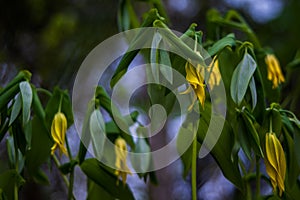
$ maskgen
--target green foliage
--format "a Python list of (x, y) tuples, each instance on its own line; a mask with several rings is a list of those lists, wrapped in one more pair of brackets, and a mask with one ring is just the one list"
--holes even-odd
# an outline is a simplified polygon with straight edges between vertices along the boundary
[[(163, 80), (170, 84), (175, 82), (172, 70), (178, 71), (183, 76), (187, 76), (184, 67), (187, 60), (162, 48), (169, 45), (185, 53), (185, 57), (207, 69), (207, 55), (212, 56), (218, 61), (220, 74), (213, 74), (222, 78), (227, 98), (226, 116), (217, 116), (218, 120), (225, 123), (220, 136), (210, 152), (225, 177), (236, 187), (243, 198), (251, 199), (251, 195), (255, 192), (255, 199), (296, 199), (300, 193), (299, 179), (300, 167), (300, 123), (293, 111), (284, 107), (284, 103), (295, 102), (294, 98), (299, 98), (298, 90), (281, 104), (281, 86), (274, 89), (268, 74), (272, 68), (265, 61), (265, 55), (271, 51), (263, 48), (254, 32), (238, 12), (230, 10), (223, 16), (217, 10), (210, 10), (207, 14), (207, 32), (197, 31), (196, 24), (191, 24), (184, 34), (179, 37), (170, 30), (166, 14), (159, 0), (142, 1), (152, 8), (141, 22), (131, 0), (122, 0), (119, 7), (118, 20), (119, 30), (142, 27), (153, 27), (163, 31), (154, 33), (150, 49), (144, 51), (135, 48), (145, 43), (145, 31), (141, 30), (130, 40), (128, 49), (121, 59), (109, 83), (112, 88), (126, 73), (131, 63), (140, 53), (151, 65), (146, 71), (147, 77), (158, 83)], [(114, 143), (118, 137), (123, 138), (130, 147), (130, 152), (146, 155), (142, 157), (130, 156), (134, 170), (142, 172), (137, 175), (147, 181), (148, 176), (153, 184), (158, 184), (154, 172), (147, 172), (154, 163), (150, 155), (151, 147), (148, 139), (142, 137), (135, 139), (129, 134), (131, 126), (141, 123), (137, 120), (140, 113), (136, 111), (127, 116), (123, 116), (103, 86), (96, 87), (94, 97), (90, 100), (81, 131), (82, 139), (77, 155), (73, 156), (68, 143), (68, 134), (66, 135), (68, 154), (68, 161), (61, 164), (55, 153), (51, 155), (51, 149), (56, 142), (52, 135), (51, 129), (55, 113), (62, 112), (67, 118), (67, 128), (73, 125), (74, 120), (69, 92), (56, 87), (51, 91), (35, 87), (31, 82), (31, 73), (23, 70), (4, 87), (0, 89), (0, 141), (6, 139), (9, 169), (0, 173), (0, 199), (18, 199), (19, 191), (27, 180), (33, 180), (38, 184), (48, 185), (50, 181), (41, 165), (55, 165), (59, 169), (68, 189), (69, 200), (73, 198), (74, 169), (78, 165), (88, 179), (87, 199), (96, 199), (100, 196), (105, 199), (134, 199), (134, 195), (127, 184), (118, 184), (119, 178), (113, 168), (104, 165), (95, 158), (86, 158), (87, 145), (91, 144), (96, 158), (103, 158), (115, 162), (115, 152), (106, 150), (107, 141)], [(216, 110), (212, 110), (212, 101), (208, 90), (205, 85), (206, 95), (205, 104), (199, 113), (192, 109), (188, 111), (187, 117), (178, 133), (177, 144), (183, 165), (183, 178), (191, 172), (193, 199), (195, 199), (197, 154), (204, 147), (209, 126), (216, 127), (220, 124), (213, 124), (212, 116)], [(262, 178), (266, 179), (272, 188), (269, 175), (260, 171), (260, 160), (268, 161), (266, 154), (269, 145), (265, 145), (265, 133), (274, 133), (282, 146), (287, 162), (282, 164), (288, 169), (284, 181), (285, 187), (284, 194), (279, 198), (275, 187), (270, 195), (262, 195), (259, 190)], [(77, 29), (77, 19), (71, 14), (62, 14), (58, 13), (50, 21), (44, 31), (41, 39), (46, 46), (53, 48), (60, 46), (60, 41)], [(176, 97), (172, 91), (160, 85), (151, 84), (146, 87), (150, 104), (159, 104), (165, 106), (168, 117), (178, 116)], [(289, 74), (287, 81), (291, 81), (292, 73), (299, 68), (299, 51), (295, 58), (288, 65)], [(143, 127), (139, 127), (136, 131), (140, 136), (146, 136)], [(149, 105), (146, 103), (137, 109), (146, 112)], [(251, 167), (247, 168), (242, 157), (244, 153)], [(182, 149), (182, 144), (193, 141), (186, 149)], [(110, 120), (104, 118), (103, 109), (108, 113)], [(256, 190), (250, 187), (256, 178)], [(212, 143), (217, 138), (211, 137), (208, 142)], [(45, 93), (48, 98), (41, 98), (41, 93)], [(195, 44), (190, 44), (189, 39), (195, 40)], [(200, 44), (204, 49), (195, 49)], [(215, 109), (224, 109), (221, 104)], [(200, 117), (199, 121), (194, 120), (195, 116)], [(195, 124), (200, 126), (195, 131)], [(172, 110), (177, 112), (170, 116)], [(160, 67), (159, 64), (169, 67)]]

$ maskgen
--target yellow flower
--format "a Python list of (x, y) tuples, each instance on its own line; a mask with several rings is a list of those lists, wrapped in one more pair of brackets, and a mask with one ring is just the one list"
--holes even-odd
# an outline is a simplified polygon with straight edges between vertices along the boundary
[[(127, 174), (132, 174), (129, 169), (126, 162), (127, 154), (127, 147), (126, 143), (124, 139), (119, 137), (119, 138), (116, 139), (115, 144), (115, 152), (116, 156), (115, 165), (116, 168), (115, 173), (117, 176), (122, 178), (122, 181), (124, 185), (125, 185), (127, 177)], [(117, 184), (119, 184), (119, 178), (117, 181)]]
[(188, 109), (189, 110), (191, 110), (193, 108), (194, 104), (198, 97), (198, 99), (203, 107), (204, 107), (205, 97), (205, 88), (204, 79), (201, 73), (200, 69), (201, 67), (199, 63), (196, 68), (189, 62), (186, 62), (185, 68), (186, 72), (186, 79), (190, 84), (191, 86), (185, 91), (180, 94), (185, 94), (190, 93), (192, 89), (193, 89), (196, 94), (191, 105)]
[(55, 142), (51, 149), (51, 154), (53, 155), (57, 147), (60, 149), (60, 153), (63, 153), (67, 155), (67, 151), (64, 145), (65, 141), (65, 137), (67, 128), (67, 120), (64, 114), (60, 112), (59, 112), (57, 113), (56, 113), (52, 122), (51, 130), (51, 134), (54, 141)]
[(216, 60), (216, 56), (215, 56), (210, 64), (207, 69), (208, 72), (210, 76), (209, 75), (209, 79), (208, 82), (211, 90), (215, 87), (213, 86), (219, 85), (221, 80), (221, 75), (219, 69), (219, 63), (217, 58)]
[(280, 65), (278, 59), (272, 54), (267, 54), (265, 58), (265, 62), (267, 66), (268, 75), (268, 80), (272, 81), (273, 83), (272, 89), (273, 88), (277, 88), (280, 83), (285, 82), (285, 79), (282, 73)]
[(286, 171), (286, 161), (284, 152), (280, 142), (276, 136), (275, 133), (267, 133), (266, 136), (266, 144), (265, 142), (266, 148), (266, 152), (265, 163), (267, 174), (269, 175), (273, 189), (274, 192), (278, 186), (279, 189), (279, 195), (280, 197), (285, 190), (284, 182)]

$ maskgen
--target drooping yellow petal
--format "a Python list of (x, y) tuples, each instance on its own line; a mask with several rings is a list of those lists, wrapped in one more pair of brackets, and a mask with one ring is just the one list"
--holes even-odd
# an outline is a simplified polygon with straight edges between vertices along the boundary
[[(124, 185), (126, 184), (127, 174), (131, 174), (131, 172), (127, 165), (126, 161), (127, 157), (127, 146), (126, 142), (122, 137), (121, 139), (120, 137), (115, 140), (115, 156), (116, 154), (115, 166), (116, 168), (115, 173), (117, 176), (122, 178), (122, 181)], [(117, 181), (117, 185), (119, 182), (119, 178)]]
[(196, 98), (193, 98), (193, 100), (191, 106), (189, 106), (188, 110), (190, 110), (192, 109), (194, 104), (197, 99), (199, 100), (202, 106), (204, 106), (205, 98), (205, 88), (204, 79), (202, 75), (201, 74), (201, 66), (199, 65), (198, 64), (196, 68), (189, 62), (186, 62), (185, 68), (186, 70), (186, 80), (190, 83), (191, 87), (190, 87), (185, 91), (180, 94), (187, 94), (185, 93), (191, 92), (191, 88), (193, 89), (196, 95)]
[(279, 84), (280, 84), (286, 81), (282, 73), (280, 65), (278, 59), (272, 54), (267, 54), (265, 58), (265, 62), (267, 66), (268, 75), (267, 76), (268, 80), (272, 81), (273, 85), (272, 87), (275, 88), (277, 88)]
[(266, 136), (265, 140), (266, 140), (265, 146), (266, 150), (266, 156), (265, 160), (266, 170), (271, 180), (272, 185), (274, 192), (278, 186), (279, 190), (280, 197), (285, 190), (285, 188), (284, 183), (286, 171), (286, 161), (284, 152), (280, 142), (274, 133), (267, 133)]
[(65, 141), (65, 137), (67, 128), (67, 120), (64, 114), (60, 112), (59, 112), (57, 113), (56, 113), (52, 122), (51, 129), (51, 134), (54, 141), (54, 144), (51, 149), (51, 154), (53, 155), (58, 146), (58, 149), (59, 147), (61, 153), (63, 153), (67, 155), (67, 151), (64, 145)]

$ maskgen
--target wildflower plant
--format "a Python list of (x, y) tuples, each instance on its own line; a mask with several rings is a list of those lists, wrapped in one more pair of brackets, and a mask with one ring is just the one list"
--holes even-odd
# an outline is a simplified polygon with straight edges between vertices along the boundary
[[(199, 155), (203, 155), (200, 149), (207, 145), (207, 134), (212, 116), (216, 110), (220, 110), (227, 115), (217, 117), (223, 122), (219, 137), (209, 142), (213, 144), (208, 153), (212, 155), (226, 179), (234, 185), (237, 199), (298, 199), (300, 192), (299, 174), (300, 170), (300, 122), (294, 113), (281, 104), (280, 96), (282, 88), (287, 81), (285, 67), (281, 67), (277, 58), (263, 47), (255, 33), (238, 12), (231, 10), (224, 15), (213, 9), (207, 12), (207, 32), (197, 31), (197, 24), (192, 24), (181, 36), (175, 35), (169, 27), (168, 17), (160, 1), (145, 1), (153, 8), (145, 14), (143, 21), (138, 18), (131, 1), (122, 1), (119, 10), (118, 23), (120, 31), (141, 27), (149, 27), (167, 32), (167, 40), (157, 31), (150, 40), (150, 49), (134, 49), (139, 44), (145, 42), (142, 30), (132, 37), (127, 37), (130, 42), (127, 52), (122, 57), (108, 82), (113, 90), (122, 78), (130, 72), (129, 66), (136, 56), (140, 55), (151, 64), (147, 65), (146, 78), (154, 83), (163, 82), (166, 86), (176, 82), (174, 70), (185, 78), (185, 89), (174, 92), (168, 88), (157, 84), (147, 84), (147, 94), (150, 100), (139, 105), (138, 109), (126, 115), (122, 115), (118, 106), (114, 101), (107, 88), (102, 85), (94, 86), (94, 95), (84, 107), (86, 111), (80, 130), (81, 140), (77, 153), (70, 148), (68, 130), (74, 123), (74, 116), (69, 92), (56, 87), (51, 91), (37, 87), (31, 83), (31, 72), (22, 71), (4, 87), (0, 89), (0, 141), (6, 140), (10, 168), (0, 174), (0, 199), (18, 199), (22, 189), (28, 180), (33, 180), (38, 184), (49, 184), (49, 178), (41, 166), (46, 163), (60, 170), (62, 178), (68, 190), (68, 199), (75, 199), (73, 188), (76, 165), (80, 168), (87, 178), (87, 199), (97, 199), (100, 195), (108, 199), (135, 199), (134, 194), (126, 180), (128, 174), (134, 174), (137, 170), (139, 177), (154, 184), (158, 184), (153, 166), (153, 159), (150, 155), (151, 145), (147, 137), (144, 124), (139, 130), (144, 137), (133, 138), (130, 127), (134, 124), (142, 125), (137, 116), (148, 112), (149, 105), (159, 104), (165, 108), (166, 112), (152, 118), (151, 121), (170, 114), (173, 110), (177, 111), (171, 118), (179, 115), (176, 100), (178, 93), (181, 98), (190, 94), (192, 98), (186, 113), (180, 113), (187, 116), (179, 132), (177, 142), (183, 167), (183, 177), (191, 176), (192, 199), (197, 200), (197, 162)], [(224, 97), (213, 97), (210, 91), (217, 91), (219, 87), (224, 87), (226, 96), (226, 105), (218, 104)], [(164, 50), (164, 45), (183, 50), (186, 54), (186, 58)], [(180, 145), (188, 138), (192, 139), (187, 149), (181, 150)], [(273, 189), (267, 194), (261, 192), (262, 183)], [(160, 119), (149, 127), (156, 131)], [(94, 158), (87, 157), (87, 151), (93, 152)], [(217, 106), (215, 108), (212, 98), (216, 98)], [(118, 184), (120, 176), (124, 184)], [(143, 157), (131, 156), (142, 153)], [(200, 45), (203, 51), (194, 47)], [(188, 38), (195, 42), (190, 45)], [(169, 68), (159, 67), (166, 64)], [(109, 145), (114, 147), (107, 151)], [(42, 93), (47, 98), (41, 98)], [(56, 148), (60, 151), (59, 157)]]

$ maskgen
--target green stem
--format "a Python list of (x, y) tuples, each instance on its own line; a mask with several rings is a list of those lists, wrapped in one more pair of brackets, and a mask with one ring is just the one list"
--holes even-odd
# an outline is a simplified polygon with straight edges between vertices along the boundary
[(67, 149), (68, 154), (70, 161), (73, 159), (71, 151), (68, 140), (68, 139), (65, 135), (65, 141)]
[(59, 108), (58, 112), (61, 112), (61, 109), (63, 96), (61, 93), (60, 99), (59, 106), (58, 110)]
[[(61, 164), (59, 160), (58, 159), (54, 153), (52, 156), (52, 157), (57, 168), (59, 168)], [(61, 173), (64, 183), (65, 181), (66, 186), (69, 187), (69, 182), (66, 176), (62, 174)]]
[(260, 167), (259, 160), (260, 160), (259, 156), (256, 156), (256, 199), (258, 200), (260, 196)]
[(45, 94), (50, 97), (52, 97), (52, 93), (49, 91), (43, 88), (36, 88), (37, 92), (40, 92)]
[(251, 189), (250, 185), (248, 181), (246, 181), (246, 200), (251, 200), (252, 199), (251, 194)]
[(195, 137), (192, 144), (192, 167), (191, 165), (192, 170), (191, 174), (192, 182), (192, 200), (197, 200), (197, 181), (196, 183), (197, 173), (196, 169), (197, 165), (197, 140), (196, 135)]
[(69, 176), (70, 183), (69, 181), (68, 196), (68, 200), (74, 199), (73, 192), (74, 178), (74, 166), (72, 170), (70, 173), (70, 178)]
[[(16, 135), (14, 133), (13, 135), (14, 144), (15, 158), (15, 168), (17, 173), (19, 173), (19, 168), (18, 170), (19, 166), (18, 153), (18, 148), (16, 139)], [(17, 182), (15, 182), (14, 187), (14, 199), (17, 200), (18, 200), (18, 186)]]

